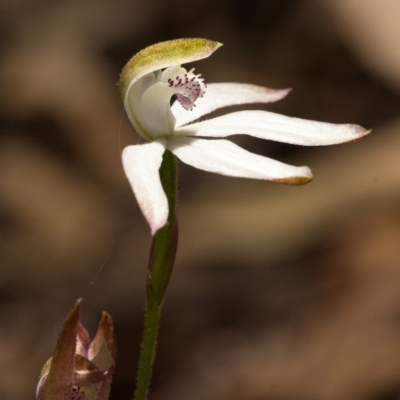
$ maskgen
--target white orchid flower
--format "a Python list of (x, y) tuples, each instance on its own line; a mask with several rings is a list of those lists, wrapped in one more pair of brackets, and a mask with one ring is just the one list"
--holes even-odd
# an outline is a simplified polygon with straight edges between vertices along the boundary
[[(119, 83), (126, 112), (135, 129), (149, 143), (129, 146), (123, 150), (122, 159), (124, 170), (143, 213), (149, 224), (153, 235), (166, 224), (168, 216), (168, 202), (160, 181), (159, 171), (164, 151), (169, 150), (185, 163), (202, 170), (229, 176), (260, 179), (295, 185), (307, 183), (313, 178), (309, 168), (288, 165), (275, 160), (251, 153), (222, 138), (237, 134), (245, 134), (259, 138), (300, 145), (330, 145), (357, 140), (370, 132), (360, 126), (347, 124), (333, 124), (293, 118), (265, 111), (239, 111), (194, 123), (201, 117), (223, 107), (242, 104), (275, 102), (286, 96), (289, 90), (275, 90), (248, 84), (230, 83), (215, 83), (206, 85), (192, 70), (188, 71), (180, 65), (210, 56), (222, 44), (204, 39), (179, 39), (156, 44), (137, 53), (123, 69)], [(171, 106), (171, 99), (177, 99)]]

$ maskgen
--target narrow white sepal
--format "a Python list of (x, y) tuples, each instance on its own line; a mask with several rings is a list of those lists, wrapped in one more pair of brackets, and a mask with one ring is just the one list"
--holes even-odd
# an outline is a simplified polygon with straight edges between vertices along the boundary
[(195, 107), (189, 112), (186, 110), (177, 102), (172, 105), (171, 109), (176, 119), (176, 127), (180, 127), (216, 110), (224, 107), (236, 105), (258, 103), (268, 103), (280, 100), (286, 96), (290, 91), (290, 89), (272, 89), (256, 85), (236, 83), (212, 83), (207, 85), (204, 97), (196, 99)]
[(122, 162), (125, 173), (130, 183), (139, 205), (142, 212), (149, 224), (153, 235), (166, 224), (168, 216), (168, 201), (163, 189), (160, 179), (159, 170), (166, 147), (166, 142), (163, 138), (153, 142), (140, 145), (134, 145), (126, 147), (122, 153)]
[(246, 134), (258, 138), (299, 145), (305, 145), (309, 146), (337, 144), (356, 140), (366, 135), (370, 132), (358, 125), (346, 124), (336, 124), (320, 122), (289, 117), (265, 111), (239, 111), (176, 129), (175, 134), (182, 136), (224, 137), (236, 134)]
[(199, 169), (228, 176), (259, 179), (275, 181), (291, 184), (298, 184), (305, 183), (312, 179), (312, 173), (308, 167), (296, 167), (265, 157), (251, 153), (241, 148), (235, 144), (227, 140), (212, 140), (184, 137), (171, 137), (168, 141), (167, 145), (168, 149), (176, 155), (183, 162)]

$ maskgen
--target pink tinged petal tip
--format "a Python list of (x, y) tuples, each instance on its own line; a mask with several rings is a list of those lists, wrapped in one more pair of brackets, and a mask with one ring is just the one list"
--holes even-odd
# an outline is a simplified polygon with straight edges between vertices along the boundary
[(172, 152), (182, 161), (187, 164), (199, 169), (228, 176), (236, 177), (260, 179), (295, 185), (304, 184), (312, 180), (312, 175), (311, 170), (307, 167), (297, 167), (285, 164), (275, 160), (248, 152), (231, 142), (226, 140), (212, 140), (182, 137), (173, 137), (168, 142), (168, 149)]
[(196, 120), (220, 108), (236, 105), (260, 103), (268, 103), (278, 101), (282, 99), (289, 93), (291, 89), (272, 89), (255, 85), (238, 83), (210, 83), (207, 87), (204, 97), (197, 99), (196, 106), (190, 113), (180, 107), (178, 101), (172, 105), (171, 109), (176, 119), (176, 127), (180, 127)]
[(122, 155), (122, 163), (126, 175), (138, 202), (140, 209), (148, 222), (153, 235), (166, 224), (168, 216), (168, 201), (163, 189), (160, 179), (159, 171), (162, 161), (163, 154), (166, 148), (166, 141), (162, 139), (141, 145), (129, 146), (124, 149)]
[(175, 134), (185, 136), (218, 137), (224, 137), (236, 134), (244, 134), (263, 139), (299, 145), (313, 146), (338, 144), (358, 140), (371, 132), (358, 125), (346, 124), (335, 124), (289, 117), (265, 111), (239, 111), (205, 121), (200, 122), (177, 129)]

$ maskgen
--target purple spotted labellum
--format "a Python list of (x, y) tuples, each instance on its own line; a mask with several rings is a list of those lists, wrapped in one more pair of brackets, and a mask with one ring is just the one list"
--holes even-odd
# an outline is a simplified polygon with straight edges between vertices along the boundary
[(46, 363), (41, 372), (36, 394), (37, 400), (108, 400), (109, 398), (112, 376), (115, 367), (116, 349), (116, 344), (111, 317), (103, 311), (94, 339), (91, 340), (88, 333), (79, 320), (80, 310), (80, 301), (78, 301), (66, 319), (57, 343), (53, 356)]

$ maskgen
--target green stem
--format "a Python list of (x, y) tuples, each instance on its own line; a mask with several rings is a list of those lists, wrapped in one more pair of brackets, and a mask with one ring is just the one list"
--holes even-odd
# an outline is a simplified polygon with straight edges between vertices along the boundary
[(176, 216), (177, 182), (177, 161), (175, 156), (167, 150), (164, 154), (162, 164), (160, 170), (160, 178), (169, 203), (169, 214), (167, 224), (157, 232), (153, 240), (148, 269), (146, 314), (142, 348), (140, 356), (138, 377), (134, 400), (145, 400), (147, 397), (155, 356), (160, 314), (165, 293), (173, 268), (177, 248), (178, 238), (178, 226)]

